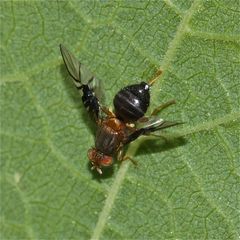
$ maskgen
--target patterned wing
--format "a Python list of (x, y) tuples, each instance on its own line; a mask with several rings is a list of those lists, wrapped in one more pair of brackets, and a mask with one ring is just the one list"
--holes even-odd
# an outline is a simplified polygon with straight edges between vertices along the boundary
[(100, 85), (99, 80), (91, 73), (87, 67), (80, 63), (72, 53), (65, 47), (61, 44), (60, 45), (60, 50), (66, 67), (69, 73), (69, 74), (72, 78), (75, 85), (78, 90), (81, 90), (82, 96), (82, 100), (85, 107), (88, 111), (93, 119), (97, 122), (99, 118), (100, 106), (99, 99), (97, 94), (98, 92), (98, 88)]

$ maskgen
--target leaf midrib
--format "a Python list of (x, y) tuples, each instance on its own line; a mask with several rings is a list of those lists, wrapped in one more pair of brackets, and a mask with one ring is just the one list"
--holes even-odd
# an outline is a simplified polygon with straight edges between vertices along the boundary
[[(125, 162), (127, 163), (122, 164), (110, 189), (104, 205), (102, 210), (100, 214), (91, 238), (93, 240), (99, 239), (103, 231), (117, 195), (120, 189), (120, 187), (123, 183), (125, 176), (129, 167), (129, 162)], [(172, 41), (171, 41), (161, 64), (161, 69), (166, 71), (169, 67), (175, 56), (179, 45), (186, 32), (186, 28), (190, 20), (194, 13), (198, 8), (202, 2), (200, 0), (196, 0), (188, 10), (180, 23), (175, 36)], [(130, 145), (126, 154), (130, 156), (135, 155), (140, 143), (139, 142)]]

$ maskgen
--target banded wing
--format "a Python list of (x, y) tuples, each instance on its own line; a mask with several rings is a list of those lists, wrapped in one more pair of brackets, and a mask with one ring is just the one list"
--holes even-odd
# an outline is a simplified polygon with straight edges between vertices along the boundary
[(88, 111), (89, 112), (91, 117), (96, 121), (99, 119), (100, 105), (98, 96), (100, 91), (100, 81), (89, 71), (87, 67), (80, 63), (77, 59), (66, 47), (61, 44), (60, 45), (60, 50), (66, 67), (69, 73), (69, 74), (72, 78), (75, 85), (78, 90), (81, 90), (82, 96), (82, 100), (85, 107)]
[(153, 116), (149, 118), (144, 122), (143, 122), (136, 124), (136, 127), (137, 129), (131, 133), (129, 135), (125, 143), (126, 144), (127, 144), (133, 141), (142, 135), (147, 135), (153, 132), (154, 132), (167, 128), (181, 124), (183, 124), (182, 122), (168, 121), (166, 121), (157, 117)]

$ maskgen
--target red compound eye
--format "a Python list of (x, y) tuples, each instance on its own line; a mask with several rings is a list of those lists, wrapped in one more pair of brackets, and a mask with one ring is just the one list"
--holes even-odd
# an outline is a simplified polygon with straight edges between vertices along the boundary
[(113, 161), (113, 158), (112, 157), (107, 155), (103, 155), (103, 154), (98, 152), (95, 148), (93, 148), (88, 151), (88, 156), (89, 160), (93, 163), (92, 164), (98, 167), (103, 166), (108, 166), (112, 165)]
[(101, 161), (101, 165), (104, 166), (108, 166), (112, 165), (113, 159), (111, 156), (104, 155)]
[(90, 161), (94, 160), (94, 159), (96, 155), (96, 150), (94, 149), (89, 149), (88, 152), (88, 157)]

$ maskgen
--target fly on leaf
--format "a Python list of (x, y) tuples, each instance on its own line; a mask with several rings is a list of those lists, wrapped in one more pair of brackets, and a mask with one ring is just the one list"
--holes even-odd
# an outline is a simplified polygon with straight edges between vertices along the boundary
[[(156, 114), (166, 107), (175, 103), (175, 101), (173, 100), (161, 105), (153, 111), (151, 115), (147, 118), (145, 115), (150, 103), (150, 89), (157, 78), (152, 79), (148, 83), (143, 82), (127, 86), (118, 91), (113, 100), (114, 112), (105, 106), (103, 106), (97, 93), (97, 85), (98, 80), (95, 77), (85, 66), (80, 63), (70, 51), (61, 44), (60, 49), (65, 65), (77, 89), (81, 91), (83, 104), (96, 124), (97, 126), (97, 130), (95, 140), (95, 146), (88, 150), (88, 157), (92, 165), (92, 170), (96, 169), (99, 174), (102, 174), (102, 167), (107, 167), (112, 165), (114, 155), (121, 162), (129, 157), (124, 156), (123, 151), (123, 147), (135, 140), (142, 135), (147, 135), (160, 130), (180, 124), (181, 122), (166, 121), (157, 117)], [(157, 77), (161, 74), (160, 70)]]

